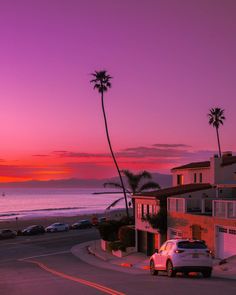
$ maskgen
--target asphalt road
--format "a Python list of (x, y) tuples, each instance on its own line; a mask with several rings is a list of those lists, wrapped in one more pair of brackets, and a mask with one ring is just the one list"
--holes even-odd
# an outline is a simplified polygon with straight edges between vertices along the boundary
[(95, 267), (82, 261), (70, 253), (71, 247), (79, 243), (98, 238), (98, 232), (94, 229), (89, 230), (79, 230), (53, 234), (46, 234), (38, 236), (28, 237), (18, 237), (17, 239), (0, 241), (0, 295), (75, 295), (112, 294), (116, 295), (131, 294), (159, 294), (163, 295), (178, 294), (183, 295), (187, 294), (196, 295), (202, 294), (213, 295), (221, 294), (236, 295), (236, 282), (231, 280), (219, 279), (204, 279), (200, 277), (188, 278), (183, 277), (169, 278), (165, 275), (154, 277), (150, 276), (148, 272), (142, 275), (124, 273), (101, 268)]

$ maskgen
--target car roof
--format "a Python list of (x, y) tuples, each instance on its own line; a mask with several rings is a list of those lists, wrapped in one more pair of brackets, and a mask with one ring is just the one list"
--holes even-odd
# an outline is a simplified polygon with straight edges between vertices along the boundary
[(204, 243), (204, 241), (203, 240), (191, 239), (171, 239), (166, 241), (167, 242), (172, 242), (176, 243), (181, 242), (199, 242)]

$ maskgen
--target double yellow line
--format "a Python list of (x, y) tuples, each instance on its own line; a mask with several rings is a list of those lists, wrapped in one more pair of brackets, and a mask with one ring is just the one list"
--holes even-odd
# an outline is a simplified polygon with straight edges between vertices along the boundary
[(70, 280), (75, 282), (80, 283), (87, 286), (97, 289), (107, 294), (114, 295), (125, 295), (125, 293), (120, 292), (102, 285), (76, 277), (65, 274), (66, 273), (59, 272), (51, 268), (50, 268), (44, 264), (35, 260), (25, 260), (25, 261), (33, 263), (37, 265), (42, 269), (46, 271), (62, 278)]

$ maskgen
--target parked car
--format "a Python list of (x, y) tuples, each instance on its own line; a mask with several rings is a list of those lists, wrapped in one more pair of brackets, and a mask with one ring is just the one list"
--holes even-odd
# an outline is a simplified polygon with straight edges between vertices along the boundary
[(56, 232), (67, 231), (69, 230), (69, 226), (68, 224), (60, 223), (55, 223), (45, 228), (45, 231), (48, 232)]
[(1, 230), (0, 231), (0, 239), (2, 239), (15, 238), (17, 235), (18, 234), (14, 231), (10, 229), (3, 229)]
[(92, 227), (92, 223), (88, 220), (80, 220), (79, 222), (72, 224), (72, 229), (83, 229), (90, 228)]
[(26, 228), (22, 231), (22, 235), (33, 235), (45, 233), (45, 230), (43, 226), (39, 225), (34, 225), (30, 226)]
[(207, 247), (204, 241), (198, 240), (177, 239), (173, 239), (165, 242), (158, 251), (158, 250), (151, 256), (150, 261), (150, 271), (152, 275), (157, 275), (159, 271), (166, 271), (169, 277), (174, 277), (177, 272), (181, 272), (187, 275), (190, 272), (201, 272), (204, 277), (210, 277), (212, 272), (212, 258), (211, 253)]
[(99, 225), (100, 224), (103, 223), (107, 221), (107, 218), (105, 217), (100, 217), (98, 220)]

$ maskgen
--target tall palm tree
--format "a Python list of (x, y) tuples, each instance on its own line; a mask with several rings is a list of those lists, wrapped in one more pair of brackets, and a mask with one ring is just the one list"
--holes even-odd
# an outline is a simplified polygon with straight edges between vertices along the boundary
[(212, 125), (215, 129), (216, 127), (217, 141), (218, 143), (219, 155), (221, 159), (221, 149), (219, 135), (219, 129), (220, 125), (223, 125), (225, 118), (224, 114), (224, 110), (220, 108), (216, 107), (217, 108), (211, 108), (209, 114), (208, 112), (209, 124)]
[(107, 121), (105, 109), (104, 104), (104, 92), (106, 92), (111, 86), (111, 82), (109, 81), (113, 78), (109, 75), (108, 75), (106, 70), (102, 70), (100, 71), (96, 71), (91, 75), (95, 78), (90, 81), (94, 85), (94, 89), (97, 89), (100, 94), (101, 94), (101, 98), (102, 110), (104, 119), (106, 134), (107, 139), (110, 151), (115, 165), (119, 176), (120, 182), (121, 188), (122, 186), (125, 201), (127, 218), (128, 216), (129, 218), (129, 214), (127, 197), (123, 181), (119, 167), (115, 156), (112, 147), (110, 139)]
[[(154, 181), (150, 181), (143, 183), (144, 178), (145, 179), (152, 179), (152, 175), (149, 172), (145, 171), (135, 174), (128, 170), (122, 170), (122, 172), (125, 176), (127, 180), (128, 188), (126, 188), (126, 192), (130, 195), (131, 195), (143, 192), (148, 191), (151, 189), (160, 189), (160, 185)], [(104, 187), (110, 186), (108, 187), (122, 188), (119, 183), (111, 182), (107, 182), (109, 183), (104, 183)], [(109, 209), (115, 206), (119, 201), (123, 199), (123, 197), (116, 200), (106, 208)], [(133, 210), (135, 211), (134, 205), (134, 201), (133, 204)]]

